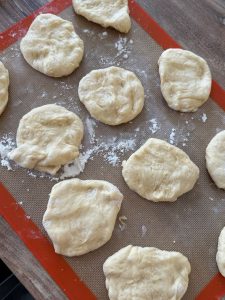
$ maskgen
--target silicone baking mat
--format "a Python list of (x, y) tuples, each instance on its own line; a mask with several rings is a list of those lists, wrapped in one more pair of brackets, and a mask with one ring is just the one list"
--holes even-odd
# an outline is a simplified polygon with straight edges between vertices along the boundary
[[(123, 35), (112, 29), (105, 29), (74, 14), (70, 1), (63, 2), (56, 0), (48, 4), (33, 15), (18, 23), (0, 36), (1, 50), (0, 59), (10, 71), (10, 97), (8, 105), (0, 120), (0, 142), (6, 150), (14, 146), (18, 123), (22, 116), (33, 108), (49, 103), (57, 103), (78, 114), (85, 124), (85, 135), (82, 144), (80, 165), (66, 169), (71, 171), (86, 164), (83, 172), (77, 176), (82, 179), (104, 179), (116, 185), (125, 196), (111, 240), (101, 248), (81, 257), (67, 258), (55, 254), (41, 223), (51, 189), (63, 172), (55, 179), (43, 174), (18, 167), (1, 157), (0, 178), (5, 187), (1, 186), (1, 203), (0, 212), (61, 288), (69, 299), (108, 299), (102, 267), (106, 258), (128, 244), (157, 247), (161, 249), (179, 251), (189, 258), (192, 268), (189, 287), (183, 299), (220, 299), (225, 293), (225, 282), (218, 273), (203, 291), (202, 289), (218, 271), (215, 260), (218, 236), (225, 223), (225, 192), (215, 187), (206, 170), (205, 161), (205, 148), (213, 136), (225, 128), (225, 115), (223, 109), (224, 91), (213, 81), (212, 97), (195, 113), (179, 113), (169, 109), (161, 95), (157, 61), (164, 48), (179, 47), (135, 1), (129, 2), (132, 18), (132, 28), (129, 34)], [(142, 145), (150, 137), (161, 138), (183, 149), (200, 168), (200, 178), (192, 191), (182, 196), (174, 203), (153, 203), (140, 197), (129, 189), (124, 182), (121, 173), (121, 162)], [(56, 13), (62, 17), (73, 22), (76, 31), (84, 41), (85, 55), (80, 67), (68, 77), (56, 79), (48, 77), (32, 69), (24, 60), (19, 49), (19, 38), (23, 36), (32, 20), (40, 11)], [(92, 119), (78, 98), (77, 91), (79, 80), (92, 69), (104, 68), (113, 65), (120, 66), (135, 72), (145, 87), (145, 105), (141, 114), (134, 121), (115, 127), (110, 127)], [(12, 194), (13, 200), (7, 190)]]

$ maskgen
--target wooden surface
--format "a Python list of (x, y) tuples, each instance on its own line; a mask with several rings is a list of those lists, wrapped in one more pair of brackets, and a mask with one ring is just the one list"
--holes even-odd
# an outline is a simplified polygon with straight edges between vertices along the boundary
[[(162, 27), (178, 42), (186, 49), (190, 50), (204, 57), (208, 62), (212, 71), (213, 77), (225, 89), (225, 0), (169, 0), (137, 0)], [(65, 299), (64, 295), (49, 277), (36, 260), (12, 231), (8, 225), (0, 218), (0, 255), (3, 260), (21, 281), (36, 299)], [(27, 0), (0, 0), (0, 31), (2, 31), (44, 4), (47, 0), (37, 0), (33, 1)]]

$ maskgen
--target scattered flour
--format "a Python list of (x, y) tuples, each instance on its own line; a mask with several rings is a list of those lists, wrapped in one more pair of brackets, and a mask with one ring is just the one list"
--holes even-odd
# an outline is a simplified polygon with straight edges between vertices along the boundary
[(78, 175), (84, 171), (85, 166), (89, 159), (92, 160), (95, 155), (102, 155), (105, 162), (113, 166), (117, 166), (121, 164), (122, 160), (121, 156), (123, 156), (127, 151), (135, 149), (136, 143), (135, 139), (118, 139), (117, 137), (113, 137), (105, 141), (100, 141), (99, 139), (95, 139), (93, 144), (92, 144), (91, 148), (85, 151), (81, 152), (79, 158), (68, 164), (63, 167), (63, 172), (60, 176), (60, 179), (62, 179), (70, 177), (74, 177)]
[(174, 128), (173, 127), (169, 137), (169, 143), (173, 145), (175, 143), (175, 139), (176, 129)]
[(160, 129), (160, 127), (156, 119), (154, 118), (149, 121), (150, 122), (150, 126), (149, 127), (150, 131), (154, 134)]
[(204, 112), (201, 117), (202, 122), (205, 123), (207, 120), (207, 116)]
[(127, 217), (123, 215), (124, 216), (121, 216), (117, 219), (119, 219), (119, 227), (121, 231), (124, 231), (125, 230), (127, 226), (126, 221), (127, 221)]
[(141, 228), (141, 236), (144, 237), (146, 235), (147, 231), (147, 227), (144, 225), (142, 225)]
[(11, 150), (15, 148), (15, 144), (14, 140), (11, 135), (12, 134), (4, 134), (0, 139), (0, 162), (2, 166), (7, 168), (8, 170), (12, 170), (12, 167), (8, 158), (8, 154)]

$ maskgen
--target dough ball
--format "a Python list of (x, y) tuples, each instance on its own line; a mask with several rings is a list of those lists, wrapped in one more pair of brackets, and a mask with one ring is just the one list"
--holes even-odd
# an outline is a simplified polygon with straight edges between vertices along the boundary
[(54, 245), (55, 252), (67, 256), (76, 256), (84, 254), (94, 250), (105, 244), (111, 237), (114, 227), (117, 215), (120, 209), (123, 197), (118, 188), (108, 182), (100, 180), (87, 180), (71, 179), (60, 182), (53, 186), (47, 208), (43, 218), (43, 225)]
[(207, 100), (210, 94), (212, 80), (210, 70), (206, 61), (202, 58), (189, 51), (178, 49), (168, 49), (162, 53), (159, 59), (159, 71), (161, 82), (161, 91), (170, 108), (183, 112), (194, 112)]
[(122, 174), (125, 181), (131, 190), (133, 190), (138, 193), (142, 197), (155, 202), (166, 201), (173, 202), (180, 196), (193, 188), (199, 176), (199, 168), (193, 163), (185, 152), (178, 148), (160, 139), (151, 138), (135, 152), (131, 155), (127, 161), (123, 161), (123, 167)]
[(140, 81), (133, 72), (117, 67), (110, 67), (105, 69), (93, 70), (84, 77), (82, 79), (79, 84), (78, 92), (80, 100), (85, 106), (90, 113), (92, 117), (108, 125), (118, 125), (122, 123), (125, 123), (135, 118), (142, 110), (144, 103), (144, 89)]
[(5, 108), (7, 104), (8, 100), (8, 93), (9, 79), (9, 75), (8, 71), (4, 66), (2, 62), (0, 62), (0, 115), (1, 115)]
[(106, 260), (103, 266), (103, 270), (106, 277), (106, 287), (108, 290), (110, 300), (150, 300), (178, 300), (182, 298), (187, 289), (189, 280), (188, 276), (191, 270), (190, 264), (187, 258), (179, 252), (175, 252), (163, 251), (159, 249), (151, 247), (140, 247), (130, 245), (121, 249)]
[(121, 32), (126, 34), (130, 30), (131, 26), (131, 21), (129, 15), (128, 0), (74, 0), (72, 1), (74, 9), (77, 14), (81, 15), (90, 21), (97, 23), (104, 27), (112, 27)]
[(61, 166), (75, 159), (79, 154), (79, 148), (83, 135), (83, 123), (77, 115), (60, 106), (52, 104), (48, 104), (34, 109), (21, 118), (17, 132), (17, 148), (9, 153), (9, 158), (13, 160), (19, 165), (30, 169), (34, 169), (52, 174), (54, 174), (59, 170)]
[(217, 187), (225, 189), (225, 130), (224, 130), (215, 135), (212, 139), (208, 145), (206, 149), (206, 163), (208, 171), (211, 177), (217, 186)]
[(219, 270), (221, 274), (225, 277), (225, 227), (224, 227), (221, 232), (219, 236), (218, 243), (218, 248), (216, 256), (216, 259)]
[(57, 16), (47, 13), (49, 14), (41, 14), (36, 17), (25, 36), (21, 41), (20, 46), (21, 51), (26, 61), (35, 69), (48, 76), (57, 77), (65, 76), (71, 74), (79, 65), (82, 59), (84, 50), (83, 42), (75, 32), (72, 23)]

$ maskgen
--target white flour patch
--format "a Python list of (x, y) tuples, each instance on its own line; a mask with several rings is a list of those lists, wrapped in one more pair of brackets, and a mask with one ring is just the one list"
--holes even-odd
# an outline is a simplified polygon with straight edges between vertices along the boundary
[(175, 139), (176, 129), (174, 128), (172, 128), (169, 138), (169, 143), (173, 145), (175, 143)]
[(202, 122), (205, 123), (207, 120), (207, 116), (204, 112), (201, 117)]
[(127, 217), (125, 216), (119, 216), (118, 220), (119, 218), (119, 227), (121, 231), (124, 231), (125, 230), (127, 226), (126, 221), (127, 221)]
[(11, 152), (15, 147), (15, 142), (11, 135), (12, 134), (4, 134), (0, 139), (0, 160), (1, 166), (5, 167), (9, 170), (12, 170), (12, 165), (11, 167), (10, 161), (8, 157), (9, 152)]
[(150, 124), (149, 128), (153, 135), (154, 134), (160, 129), (160, 127), (156, 119), (154, 118), (149, 121), (150, 123)]
[(90, 142), (92, 145), (95, 141), (95, 128), (98, 127), (98, 126), (95, 120), (89, 117), (87, 117), (85, 122), (86, 124), (87, 131), (89, 136)]
[(147, 227), (144, 225), (142, 225), (141, 228), (141, 236), (144, 237), (146, 235), (147, 231)]

